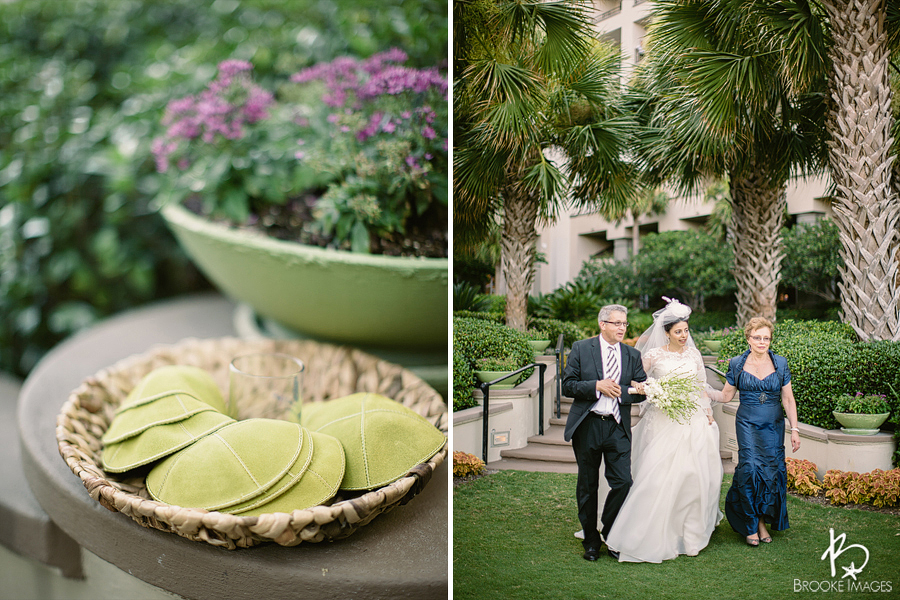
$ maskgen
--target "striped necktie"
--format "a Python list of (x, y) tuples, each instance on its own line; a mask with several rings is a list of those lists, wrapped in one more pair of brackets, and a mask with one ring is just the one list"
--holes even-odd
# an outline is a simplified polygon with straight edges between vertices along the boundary
[[(607, 378), (612, 380), (618, 383), (621, 374), (618, 362), (616, 350), (614, 346), (608, 346), (607, 369)], [(613, 402), (612, 411), (613, 416), (617, 423), (621, 423), (621, 418), (619, 408), (619, 398), (615, 398)]]

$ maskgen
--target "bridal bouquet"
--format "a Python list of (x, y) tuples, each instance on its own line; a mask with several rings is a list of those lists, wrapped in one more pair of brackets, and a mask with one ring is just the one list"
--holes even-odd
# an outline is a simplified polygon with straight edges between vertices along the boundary
[(701, 388), (697, 379), (694, 375), (681, 373), (675, 371), (658, 379), (648, 378), (643, 385), (647, 400), (664, 412), (673, 420), (682, 424), (687, 424), (698, 405), (692, 396), (700, 392)]

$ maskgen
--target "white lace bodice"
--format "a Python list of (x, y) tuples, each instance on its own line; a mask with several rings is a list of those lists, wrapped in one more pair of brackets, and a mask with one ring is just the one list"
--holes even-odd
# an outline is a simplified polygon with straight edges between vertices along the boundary
[(700, 408), (711, 415), (711, 404), (705, 388), (707, 384), (706, 371), (701, 354), (696, 348), (686, 347), (682, 353), (668, 351), (664, 345), (650, 350), (642, 355), (644, 369), (648, 377), (658, 379), (676, 370), (683, 373), (691, 373), (697, 377), (703, 391), (697, 399)]

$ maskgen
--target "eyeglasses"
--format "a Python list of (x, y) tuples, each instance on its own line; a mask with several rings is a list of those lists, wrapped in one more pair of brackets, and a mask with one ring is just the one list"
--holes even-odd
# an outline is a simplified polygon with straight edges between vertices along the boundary
[(767, 343), (771, 341), (771, 337), (754, 336), (750, 336), (750, 339), (757, 342), (762, 342)]
[(629, 322), (625, 321), (601, 321), (603, 322), (618, 328), (619, 327), (627, 327)]

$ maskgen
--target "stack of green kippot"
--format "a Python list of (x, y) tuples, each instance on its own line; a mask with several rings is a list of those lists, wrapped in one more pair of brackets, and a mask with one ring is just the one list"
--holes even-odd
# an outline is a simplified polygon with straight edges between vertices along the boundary
[(344, 474), (345, 463), (342, 445), (330, 435), (310, 431), (296, 423), (270, 419), (252, 419), (237, 421), (225, 415), (224, 399), (211, 376), (201, 369), (185, 366), (167, 366), (155, 370), (142, 379), (119, 408), (104, 436), (103, 467), (110, 472), (122, 472), (155, 462), (146, 479), (148, 491), (154, 499), (174, 505), (226, 512), (246, 516), (308, 508), (329, 501), (337, 491)]
[(339, 442), (331, 436), (311, 432), (295, 423), (270, 419), (249, 419), (232, 423), (163, 461), (150, 472), (147, 478), (147, 488), (153, 498), (166, 503), (249, 516), (273, 512), (288, 512), (318, 505), (333, 497), (344, 474), (344, 454)]
[(118, 409), (115, 417), (102, 438), (104, 446), (102, 461), (104, 469), (111, 472), (123, 472), (154, 462), (180, 450), (233, 421), (224, 414), (224, 400), (211, 376), (200, 368), (184, 366), (167, 366), (155, 370), (143, 378)]
[(368, 490), (382, 487), (406, 475), (412, 468), (434, 456), (447, 441), (443, 433), (418, 414), (395, 401), (379, 394), (359, 393), (332, 400), (304, 405), (301, 423), (270, 419), (234, 420), (225, 415), (225, 403), (212, 377), (200, 368), (169, 365), (158, 369), (143, 378), (122, 404), (104, 436), (103, 466), (107, 471), (122, 472), (155, 462), (146, 479), (148, 492), (156, 500), (170, 504), (247, 516), (304, 509), (327, 502), (340, 490)]

